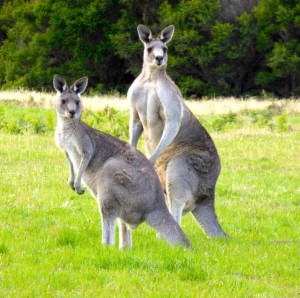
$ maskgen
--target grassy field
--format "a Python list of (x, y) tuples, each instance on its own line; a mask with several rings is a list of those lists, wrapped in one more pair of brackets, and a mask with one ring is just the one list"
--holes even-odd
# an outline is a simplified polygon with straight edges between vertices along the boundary
[[(53, 131), (55, 124), (55, 115), (52, 109), (48, 110), (46, 105), (31, 99), (14, 101), (4, 96), (8, 101), (0, 101), (0, 158), (0, 297), (298, 297), (300, 293), (300, 173), (300, 122), (299, 103), (285, 101), (278, 103), (263, 101), (254, 106), (225, 99), (206, 104), (211, 111), (202, 113), (195, 102), (194, 110), (214, 138), (221, 158), (223, 169), (217, 185), (216, 208), (220, 221), (226, 232), (231, 236), (231, 240), (213, 240), (207, 239), (190, 214), (183, 218), (183, 228), (195, 248), (193, 252), (171, 247), (162, 240), (156, 239), (155, 232), (143, 223), (133, 233), (133, 250), (120, 252), (117, 247), (111, 248), (101, 246), (101, 233), (99, 212), (95, 201), (88, 192), (80, 197), (67, 186), (68, 166), (64, 156), (54, 144)], [(90, 124), (124, 139), (128, 139), (128, 111), (118, 109), (118, 105), (97, 112), (98, 106), (86, 112), (83, 118)], [(220, 102), (230, 107), (224, 114), (218, 112)]]

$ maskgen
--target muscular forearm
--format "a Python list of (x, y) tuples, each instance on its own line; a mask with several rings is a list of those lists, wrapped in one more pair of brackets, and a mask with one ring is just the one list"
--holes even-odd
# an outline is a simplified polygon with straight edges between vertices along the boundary
[(179, 130), (180, 126), (180, 122), (178, 121), (167, 121), (165, 124), (164, 130), (160, 141), (150, 158), (150, 162), (154, 165), (156, 161), (159, 156), (164, 150), (166, 147), (170, 145), (176, 136)]

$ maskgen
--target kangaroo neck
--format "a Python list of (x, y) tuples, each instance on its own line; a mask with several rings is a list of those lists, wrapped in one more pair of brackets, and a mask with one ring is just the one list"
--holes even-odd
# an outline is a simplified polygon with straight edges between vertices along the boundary
[(57, 126), (60, 130), (67, 131), (76, 131), (77, 127), (80, 126), (81, 120), (77, 118), (73, 118), (57, 117)]
[(155, 80), (160, 79), (164, 77), (166, 77), (166, 65), (160, 67), (154, 66), (149, 66), (148, 64), (144, 63), (143, 67), (142, 72), (146, 79)]

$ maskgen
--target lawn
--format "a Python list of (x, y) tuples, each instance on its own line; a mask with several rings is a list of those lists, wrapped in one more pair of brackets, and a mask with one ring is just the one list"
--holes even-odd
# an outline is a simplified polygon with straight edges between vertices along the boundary
[[(55, 117), (53, 111), (38, 107), (5, 102), (0, 105), (0, 285), (0, 297), (296, 297), (300, 295), (300, 158), (300, 113), (284, 110), (269, 105), (260, 111), (239, 111), (223, 115), (197, 115), (208, 129), (216, 143), (222, 162), (222, 172), (216, 188), (216, 211), (224, 230), (231, 236), (231, 240), (213, 240), (207, 239), (190, 214), (184, 217), (182, 226), (194, 247), (194, 252), (171, 247), (161, 239), (157, 239), (154, 231), (143, 223), (133, 233), (133, 249), (129, 251), (101, 246), (101, 235), (100, 218), (96, 202), (87, 191), (80, 197), (67, 186), (68, 166), (63, 153), (54, 145), (53, 132)], [(105, 110), (85, 112), (84, 120), (123, 139), (128, 139), (128, 112), (110, 108)]]

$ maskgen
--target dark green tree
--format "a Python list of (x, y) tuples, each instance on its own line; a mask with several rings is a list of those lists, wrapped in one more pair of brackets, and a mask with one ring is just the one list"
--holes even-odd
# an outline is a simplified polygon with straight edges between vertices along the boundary
[(59, 73), (73, 80), (86, 74), (90, 80), (90, 85), (102, 92), (118, 88), (124, 72), (123, 61), (114, 53), (109, 36), (112, 32), (113, 24), (118, 20), (119, 14), (116, 8), (118, 1), (107, 1), (58, 0), (54, 1), (46, 0), (44, 1), (8, 1), (3, 4), (1, 10), (1, 15), (5, 22), (11, 25), (6, 29), (7, 37), (0, 50), (2, 75), (1, 80), (8, 87), (14, 87), (21, 86), (33, 88), (51, 88), (52, 77), (54, 73)]
[(134, 78), (134, 76), (138, 75), (141, 70), (142, 64), (142, 58), (143, 48), (138, 38), (137, 27), (140, 24), (151, 26), (151, 29), (156, 28), (160, 25), (158, 21), (158, 11), (160, 6), (163, 2), (163, 0), (144, 0), (140, 1), (136, 0), (121, 0), (122, 6), (120, 18), (114, 25), (114, 33), (110, 37), (114, 47), (115, 51), (121, 58), (125, 60), (126, 70), (128, 74), (129, 84)]
[(260, 88), (284, 97), (300, 95), (300, 2), (296, 0), (262, 0), (254, 12), (257, 22), (258, 32), (256, 45), (258, 50), (264, 57), (263, 61), (256, 73), (255, 82)]
[(6, 1), (0, 2), (0, 83), (3, 88), (14, 88), (19, 87), (52, 90), (52, 75), (58, 73), (72, 80), (84, 75), (88, 76), (90, 88), (98, 92), (107, 92), (115, 90), (125, 93), (134, 78), (141, 70), (143, 49), (136, 30), (137, 24), (147, 24), (156, 35), (164, 26), (175, 24), (175, 34), (169, 48), (169, 73), (179, 86), (185, 96), (235, 95), (233, 96), (258, 95), (264, 90), (283, 97), (300, 95), (300, 2), (296, 0), (250, 0), (246, 2), (239, 0), (141, 0), (52, 0)]

